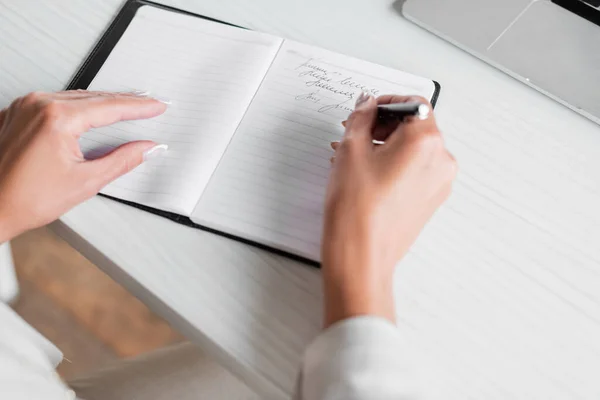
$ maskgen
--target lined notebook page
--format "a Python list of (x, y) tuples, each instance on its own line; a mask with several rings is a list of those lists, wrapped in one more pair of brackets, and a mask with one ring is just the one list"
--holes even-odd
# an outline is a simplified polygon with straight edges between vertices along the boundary
[(340, 122), (352, 111), (356, 97), (363, 90), (378, 95), (389, 93), (402, 94), (418, 94), (431, 99), (434, 92), (433, 81), (323, 50), (286, 40), (235, 135), (192, 216), (193, 220), (201, 224), (315, 260), (319, 260), (324, 195), (330, 168), (330, 141), (339, 140), (344, 132)]
[(90, 131), (81, 138), (80, 145), (87, 158), (95, 158), (130, 140), (148, 139), (169, 145), (169, 151), (165, 156), (148, 162), (106, 187), (101, 193), (189, 216), (192, 211), (281, 44), (278, 38), (144, 5), (139, 11), (90, 86), (89, 90), (127, 91), (132, 90), (150, 91), (152, 95), (169, 99), (172, 103), (164, 115), (150, 120), (130, 121)]

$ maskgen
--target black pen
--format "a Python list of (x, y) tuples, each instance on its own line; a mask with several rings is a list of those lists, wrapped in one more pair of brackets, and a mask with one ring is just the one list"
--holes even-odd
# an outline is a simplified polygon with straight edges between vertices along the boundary
[(408, 117), (415, 117), (422, 120), (428, 118), (430, 111), (429, 105), (419, 102), (407, 102), (405, 103), (397, 103), (378, 105), (378, 117), (380, 120), (391, 121), (401, 121)]

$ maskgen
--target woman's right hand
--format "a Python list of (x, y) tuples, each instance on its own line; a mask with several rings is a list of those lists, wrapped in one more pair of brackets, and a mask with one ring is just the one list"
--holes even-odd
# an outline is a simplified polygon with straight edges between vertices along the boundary
[[(406, 253), (428, 220), (449, 195), (457, 169), (456, 162), (447, 150), (432, 113), (426, 120), (412, 119), (404, 123), (386, 127), (376, 126), (377, 104), (406, 102), (418, 100), (430, 104), (423, 98), (396, 96), (383, 96), (377, 99), (369, 96), (360, 96), (355, 109), (345, 124), (346, 130), (342, 142), (331, 143), (335, 153), (327, 194), (322, 250), (322, 264), (325, 288), (326, 326), (347, 318), (362, 315), (376, 315), (395, 321), (392, 285), (394, 266)], [(386, 141), (381, 145), (372, 144), (373, 138)]]

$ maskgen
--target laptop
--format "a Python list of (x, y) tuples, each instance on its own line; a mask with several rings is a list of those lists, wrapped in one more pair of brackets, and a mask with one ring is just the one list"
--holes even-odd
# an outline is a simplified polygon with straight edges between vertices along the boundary
[(398, 5), (406, 18), (461, 48), (592, 120), (600, 124), (600, 0), (399, 0)]

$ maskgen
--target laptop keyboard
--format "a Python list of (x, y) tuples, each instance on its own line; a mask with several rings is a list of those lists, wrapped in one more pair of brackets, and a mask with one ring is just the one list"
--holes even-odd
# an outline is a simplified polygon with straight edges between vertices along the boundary
[(600, 0), (552, 0), (552, 2), (566, 9), (595, 24), (600, 26)]

